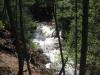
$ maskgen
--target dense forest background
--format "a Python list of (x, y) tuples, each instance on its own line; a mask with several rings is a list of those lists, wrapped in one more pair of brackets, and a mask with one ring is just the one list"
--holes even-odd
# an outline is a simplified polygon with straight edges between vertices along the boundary
[[(0, 75), (34, 75), (40, 73), (40, 75), (56, 75), (56, 70), (51, 68), (52, 69), (46, 69), (44, 65), (51, 61), (50, 60), (47, 56), (43, 54), (42, 50), (39, 50), (37, 44), (36, 46), (34, 42), (32, 42), (34, 36), (33, 34), (37, 28), (39, 26), (36, 24), (40, 23), (45, 22), (49, 25), (54, 25), (56, 33), (54, 37), (58, 38), (59, 50), (60, 54), (58, 56), (60, 62), (61, 60), (61, 65), (62, 65), (61, 69), (57, 75), (66, 75), (65, 68), (66, 70), (66, 63), (70, 58), (75, 63), (71, 65), (73, 66), (75, 70), (73, 75), (99, 75), (100, 73), (100, 1), (98, 0), (0, 0), (0, 52), (1, 56), (3, 59), (1, 60), (0, 61)], [(8, 69), (1, 64), (2, 60), (6, 58), (4, 58), (3, 57), (3, 52), (5, 55), (5, 57), (9, 54), (10, 55), (8, 60), (15, 60), (16, 58), (17, 64), (14, 65), (19, 65), (15, 68), (14, 72), (13, 70), (9, 72)], [(55, 67), (59, 64), (57, 61)], [(26, 71), (24, 69), (27, 67)], [(27, 73), (22, 72), (27, 71)], [(34, 72), (33, 70), (35, 70), (35, 74)], [(79, 74), (77, 73), (79, 70)], [(3, 62), (8, 61), (7, 60)], [(60, 39), (62, 38), (63, 40)]]

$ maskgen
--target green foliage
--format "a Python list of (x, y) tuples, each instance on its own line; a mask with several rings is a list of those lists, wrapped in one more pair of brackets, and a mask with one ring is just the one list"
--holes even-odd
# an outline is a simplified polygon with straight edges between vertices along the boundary
[(0, 21), (0, 30), (4, 29), (5, 27), (5, 23), (4, 25), (2, 21)]
[[(100, 49), (100, 38), (98, 38), (100, 35), (99, 36), (100, 32), (100, 13), (99, 15), (100, 9), (99, 10), (100, 6), (100, 2), (94, 0), (90, 0), (89, 3), (89, 30), (88, 34), (89, 32), (88, 39), (88, 50), (87, 59), (87, 63), (92, 63), (90, 62), (95, 61), (95, 57), (96, 59), (100, 59), (100, 57), (98, 55), (100, 52), (99, 53)], [(74, 59), (75, 49), (75, 33), (74, 35), (75, 31), (75, 18), (74, 18), (76, 13), (75, 12), (75, 4), (74, 0), (60, 0), (62, 1), (58, 1), (57, 4), (57, 16), (59, 21), (59, 18), (66, 17), (71, 17), (71, 19), (72, 17), (70, 26), (71, 30), (70, 28), (69, 32), (64, 33), (66, 37), (66, 40), (63, 41), (64, 53), (65, 57), (67, 56), (73, 59)], [(82, 13), (83, 15), (82, 10), (82, 0), (78, 0), (78, 5), (77, 3), (78, 7), (77, 17), (78, 25), (78, 38), (77, 36), (78, 41), (76, 42), (78, 42), (77, 47), (78, 45), (78, 60), (80, 60), (80, 55), (81, 45), (81, 41), (82, 25)], [(100, 62), (98, 61), (100, 60), (96, 61), (96, 62)], [(97, 55), (95, 54), (98, 53)]]
[[(31, 39), (32, 37), (32, 33), (33, 35), (35, 28), (36, 30), (36, 23), (30, 20), (26, 25), (25, 23), (25, 34), (27, 38)], [(28, 34), (28, 35), (27, 36), (27, 34)]]

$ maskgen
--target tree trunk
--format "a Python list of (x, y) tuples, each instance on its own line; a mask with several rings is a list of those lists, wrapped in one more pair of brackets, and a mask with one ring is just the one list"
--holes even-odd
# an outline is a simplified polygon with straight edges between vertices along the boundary
[[(20, 38), (19, 40), (19, 36), (16, 30), (17, 30), (17, 22), (15, 21), (13, 15), (14, 17), (11, 7), (11, 0), (4, 0), (4, 2), (7, 12), (9, 19), (11, 27), (10, 26), (11, 31), (13, 34), (13, 36), (11, 37), (15, 38), (14, 43), (15, 46), (18, 54), (18, 58), (19, 66), (19, 70), (18, 75), (23, 75), (23, 62), (24, 64), (23, 60), (24, 60), (22, 57), (22, 51), (20, 46), (21, 44), (19, 42)], [(17, 13), (17, 12), (16, 11), (16, 13)]]
[(65, 70), (64, 66), (65, 62), (64, 64), (64, 59), (62, 50), (62, 46), (60, 37), (59, 32), (57, 19), (56, 10), (56, 0), (52, 1), (54, 2), (53, 5), (54, 9), (53, 14), (55, 20), (56, 28), (56, 32), (58, 39), (60, 51), (61, 58), (62, 66), (62, 71), (61, 75), (63, 72), (63, 75), (65, 75)]
[[(27, 57), (28, 53), (26, 43), (24, 32), (25, 30), (24, 31), (23, 19), (23, 15), (22, 10), (23, 12), (22, 7), (22, 0), (19, 0), (19, 8), (20, 12), (19, 10), (20, 14), (20, 29), (21, 27), (20, 31), (21, 29), (20, 34), (23, 47), (22, 52), (23, 56), (21, 57), (25, 59), (22, 59), (25, 60), (26, 59), (28, 71), (29, 71), (29, 75), (31, 75), (31, 71), (29, 61), (28, 55)], [(23, 63), (20, 64), (23, 65), (25, 64)], [(25, 61), (23, 61), (23, 62), (24, 62)], [(24, 66), (22, 66), (22, 67), (23, 67)]]
[(7, 15), (8, 15), (11, 27), (10, 25), (10, 29), (12, 32), (16, 30), (12, 29), (16, 27), (14, 27), (15, 23), (12, 10), (11, 7), (11, 0), (4, 0), (4, 5), (7, 11)]
[(61, 69), (59, 73), (59, 75), (61, 75), (63, 71), (63, 67), (64, 69), (68, 60), (68, 57), (67, 57), (64, 63), (64, 64)]
[(30, 66), (29, 59), (26, 59), (28, 71), (29, 71), (29, 75), (32, 75), (31, 72)]
[(83, 0), (83, 11), (82, 24), (82, 44), (81, 47), (82, 45), (81, 50), (80, 65), (80, 71), (79, 75), (86, 75), (86, 60), (88, 47), (88, 12), (89, 0)]
[(77, 26), (77, 0), (75, 0), (75, 68), (74, 75), (77, 75), (77, 32), (78, 34), (77, 28), (78, 24)]
[[(19, 68), (18, 75), (23, 75), (23, 71), (24, 61), (25, 57), (24, 59), (25, 55), (23, 55), (27, 53), (26, 52), (27, 48), (26, 50), (26, 44), (24, 34), (23, 24), (23, 20), (22, 17), (23, 19), (22, 10), (22, 4), (21, 6), (22, 1), (20, 0), (19, 1), (20, 16), (20, 21), (21, 33), (19, 33), (17, 31), (17, 24), (18, 26), (17, 21), (17, 7), (18, 3), (17, 5), (17, 0), (16, 1), (16, 13), (15, 11), (16, 15), (16, 22), (14, 17), (15, 15), (14, 16), (13, 12), (11, 8), (11, 0), (4, 0), (4, 4), (7, 11), (7, 14), (9, 18), (10, 24), (10, 26), (11, 24), (10, 29), (13, 34), (13, 36), (11, 37), (15, 38), (14, 43), (15, 46), (18, 54), (18, 58)], [(29, 72), (29, 75), (31, 75), (30, 64), (29, 66), (29, 61), (26, 57), (27, 61), (26, 59)], [(22, 43), (19, 42), (23, 41), (22, 42)], [(20, 35), (21, 34), (21, 37)]]
[(19, 64), (18, 62), (19, 65), (19, 68), (18, 75), (23, 75), (23, 72), (24, 60), (22, 52), (20, 51), (22, 53), (18, 54), (19, 61), (18, 59)]

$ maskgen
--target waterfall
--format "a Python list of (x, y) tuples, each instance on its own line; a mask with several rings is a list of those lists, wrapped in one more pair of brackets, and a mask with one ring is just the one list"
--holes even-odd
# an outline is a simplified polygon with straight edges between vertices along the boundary
[(34, 34), (33, 35), (34, 37), (33, 42), (38, 45), (39, 45), (39, 47), (43, 49), (44, 54), (45, 54), (50, 58), (51, 62), (54, 62), (55, 60), (55, 56), (60, 53), (59, 52), (57, 49), (58, 45), (58, 40), (55, 36), (54, 38), (55, 34), (55, 27), (53, 26), (48, 25), (45, 23), (38, 23), (37, 29), (36, 30)]
[[(46, 68), (52, 68), (57, 70), (60, 71), (61, 67), (61, 62), (59, 62), (59, 64), (56, 63), (59, 59), (60, 61), (59, 57), (60, 53), (59, 49), (58, 38), (56, 37), (55, 26), (53, 25), (54, 26), (50, 25), (46, 25), (48, 24), (45, 22), (41, 22), (43, 23), (38, 23), (37, 26), (37, 28), (34, 34), (33, 35), (34, 37), (33, 42), (37, 45), (38, 45), (39, 48), (43, 49), (43, 53), (46, 54), (50, 59), (52, 61), (46, 64)], [(66, 75), (74, 75), (74, 68), (68, 64), (66, 66), (66, 70), (65, 68), (66, 72)], [(67, 63), (70, 63), (74, 64), (74, 62), (73, 61), (71, 61)], [(60, 37), (61, 35), (61, 30), (60, 32)], [(62, 38), (61, 39), (62, 41)]]

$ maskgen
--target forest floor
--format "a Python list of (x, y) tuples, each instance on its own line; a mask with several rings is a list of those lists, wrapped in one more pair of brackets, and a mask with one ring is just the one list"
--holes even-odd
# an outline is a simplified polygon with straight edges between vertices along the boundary
[(18, 70), (18, 65), (16, 57), (15, 57), (11, 55), (6, 52), (2, 51), (1, 53), (0, 51), (0, 75), (16, 75), (16, 74)]
[[(0, 54), (0, 75), (17, 75), (18, 69), (18, 62), (17, 58), (10, 54), (4, 51), (1, 51)], [(34, 69), (30, 69), (32, 70), (32, 75), (44, 75), (46, 74), (41, 74), (38, 69), (36, 72)], [(25, 65), (24, 70), (27, 70), (25, 71), (24, 71), (24, 75), (28, 75), (26, 64)]]

